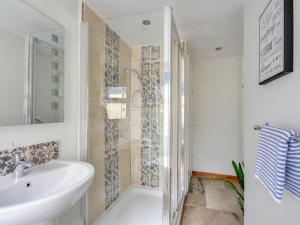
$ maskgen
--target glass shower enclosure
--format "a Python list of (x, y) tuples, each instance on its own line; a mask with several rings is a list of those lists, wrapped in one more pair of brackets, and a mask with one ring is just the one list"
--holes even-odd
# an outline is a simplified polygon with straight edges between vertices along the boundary
[(95, 166), (95, 178), (87, 195), (86, 201), (81, 205), (86, 224), (92, 225), (124, 224), (163, 225), (177, 224), (186, 191), (187, 170), (186, 161), (185, 92), (185, 48), (178, 35), (170, 6), (163, 9), (144, 12), (103, 20), (88, 4), (83, 4), (83, 12), (82, 35), (85, 57), (85, 91), (83, 99), (85, 116), (83, 123), (86, 133), (82, 136), (86, 136), (83, 158)]
[(180, 40), (172, 13), (171, 7), (166, 7), (164, 10), (164, 44), (165, 48), (164, 69), (164, 138), (164, 173), (163, 208), (163, 224), (168, 225), (179, 224), (185, 195), (187, 192), (188, 173), (187, 168), (187, 155), (186, 142), (187, 138), (186, 117), (186, 88), (185, 59), (186, 55), (184, 43)]

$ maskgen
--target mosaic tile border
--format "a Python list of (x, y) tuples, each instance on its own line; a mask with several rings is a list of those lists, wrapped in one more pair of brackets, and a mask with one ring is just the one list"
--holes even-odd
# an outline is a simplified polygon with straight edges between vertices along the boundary
[(159, 176), (160, 164), (159, 160), (160, 156), (160, 139), (159, 135), (160, 131), (160, 65), (160, 45), (153, 45), (149, 46), (143, 46), (141, 54), (142, 62), (142, 98), (141, 121), (142, 126), (141, 135), (141, 185), (153, 188), (159, 188)]
[(20, 147), (6, 150), (0, 151), (0, 176), (4, 176), (9, 174), (13, 172), (14, 166), (15, 166), (13, 158), (13, 153), (18, 150), (22, 150), (24, 151), (26, 160), (30, 160), (34, 163), (34, 167), (46, 163), (53, 160), (57, 160), (59, 156), (59, 145), (57, 141), (51, 141), (49, 142), (43, 143), (25, 146)]
[[(104, 159), (105, 173), (105, 209), (109, 208), (114, 201), (119, 197), (119, 166), (118, 143), (119, 137), (118, 133), (119, 127), (119, 120), (115, 119), (109, 119), (106, 111), (105, 120), (105, 150), (104, 154), (105, 160)], [(106, 25), (105, 46), (105, 87), (114, 87), (119, 86), (119, 65), (120, 37), (112, 30)], [(104, 96), (107, 101), (114, 101), (108, 99), (108, 96)]]

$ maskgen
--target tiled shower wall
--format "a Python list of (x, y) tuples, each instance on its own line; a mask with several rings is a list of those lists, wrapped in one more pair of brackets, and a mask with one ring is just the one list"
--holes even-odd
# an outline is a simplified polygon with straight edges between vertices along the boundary
[[(125, 68), (130, 67), (130, 49), (128, 45), (95, 14), (92, 10), (85, 6), (84, 11), (84, 20), (88, 26), (89, 54), (89, 93), (88, 144), (88, 160), (95, 166), (95, 178), (88, 194), (88, 214), (89, 224), (92, 224), (130, 185), (130, 131), (130, 115), (129, 110), (130, 106), (130, 77), (126, 72)], [(110, 119), (107, 110), (107, 104), (121, 102), (126, 105), (127, 111), (125, 119)], [(126, 87), (126, 95), (129, 97), (125, 99), (112, 99), (108, 98), (107, 91), (110, 87)]]
[[(162, 119), (162, 101), (161, 97), (162, 91), (162, 48), (159, 44), (155, 45), (131, 48), (89, 8), (85, 5), (84, 12), (84, 20), (88, 26), (89, 54), (89, 97), (88, 140), (88, 158), (95, 168), (95, 177), (88, 195), (88, 219), (91, 224), (108, 209), (131, 184), (158, 189), (162, 187)], [(108, 104), (119, 102), (126, 105), (126, 119), (110, 119)], [(126, 87), (126, 99), (110, 99), (107, 91), (110, 87)], [(137, 70), (143, 78), (139, 81), (135, 72), (129, 73), (125, 70), (130, 67)]]
[(131, 98), (132, 102), (131, 111), (131, 183), (157, 189), (162, 189), (162, 159), (163, 155), (162, 146), (163, 112), (162, 97), (162, 76), (163, 66), (162, 62), (163, 54), (163, 49), (162, 45), (158, 44), (132, 48), (131, 67), (142, 75), (140, 81), (135, 73), (131, 75)]

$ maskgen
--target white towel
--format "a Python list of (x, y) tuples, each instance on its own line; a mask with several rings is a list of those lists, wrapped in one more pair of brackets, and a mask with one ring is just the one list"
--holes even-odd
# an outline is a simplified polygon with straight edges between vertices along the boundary
[(300, 142), (295, 140), (291, 140), (289, 146), (288, 155), (287, 153), (286, 173), (285, 186), (288, 191), (297, 199), (300, 200)]
[(283, 195), (285, 183), (285, 177), (287, 154), (290, 140), (297, 134), (293, 131), (288, 130), (267, 126), (261, 128), (258, 144), (257, 160), (256, 165), (256, 173), (255, 177), (258, 178), (267, 189), (270, 193), (273, 198), (276, 202), (281, 202)]

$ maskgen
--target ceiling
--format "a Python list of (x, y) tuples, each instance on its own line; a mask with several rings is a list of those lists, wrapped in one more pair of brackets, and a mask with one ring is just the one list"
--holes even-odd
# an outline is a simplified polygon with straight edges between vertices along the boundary
[(1, 0), (0, 15), (0, 28), (16, 34), (22, 36), (29, 33), (33, 33), (56, 28), (60, 27), (58, 24), (22, 1), (18, 0)]
[[(181, 38), (188, 40), (189, 45), (192, 52), (192, 57), (199, 59), (224, 58), (242, 55), (243, 43), (243, 0), (177, 0), (174, 4), (174, 15)], [(224, 49), (220, 51), (216, 51), (215, 48), (220, 46)]]
[[(190, 48), (193, 59), (204, 59), (202, 60), (217, 59), (238, 56), (242, 55), (243, 51), (243, 0), (121, 0), (84, 0), (92, 8), (131, 46), (139, 45), (153, 42), (154, 44), (158, 40), (162, 40), (163, 30), (163, 17), (162, 10), (164, 6), (172, 5), (174, 10), (174, 16), (181, 39), (187, 40)], [(142, 19), (150, 19), (153, 23), (147, 28), (141, 26)], [(220, 46), (224, 49), (216, 52), (215, 48)]]
[[(131, 46), (138, 46), (155, 44), (163, 42), (164, 26), (163, 22), (164, 14), (162, 9), (158, 10), (148, 11), (147, 12), (131, 14), (126, 16), (116, 17), (110, 19), (106, 19), (106, 21), (113, 29), (115, 31), (121, 36), (124, 41)], [(146, 19), (151, 21), (151, 25), (147, 26), (143, 25), (142, 21)]]
[(161, 9), (166, 6), (171, 4), (172, 0), (84, 0), (90, 7), (97, 11), (103, 19), (110, 19), (116, 17), (124, 16), (132, 14), (141, 13), (141, 12), (150, 11), (158, 9)]

